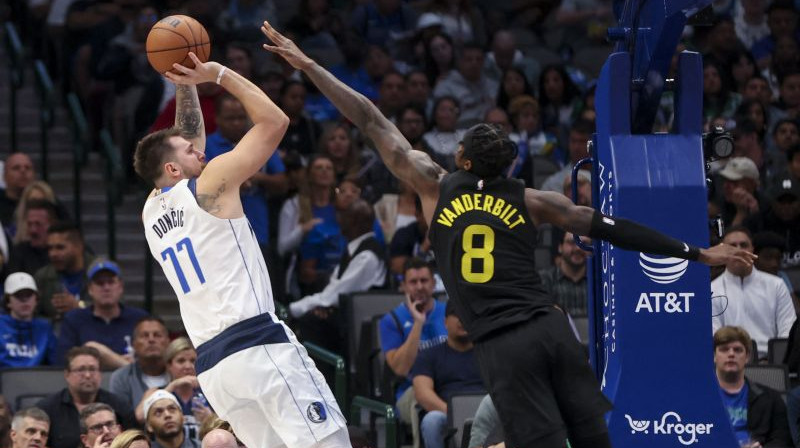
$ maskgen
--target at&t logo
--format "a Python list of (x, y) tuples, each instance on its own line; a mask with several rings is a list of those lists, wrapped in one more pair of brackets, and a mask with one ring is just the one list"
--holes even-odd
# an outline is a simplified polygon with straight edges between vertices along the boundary
[(635, 420), (628, 414), (624, 415), (628, 422), (631, 429), (631, 434), (674, 435), (681, 444), (687, 446), (694, 444), (698, 441), (698, 436), (710, 434), (714, 425), (711, 423), (683, 423), (679, 413), (670, 411), (663, 414), (660, 420)]
[(646, 255), (640, 252), (640, 258), (639, 263), (643, 270), (643, 273), (653, 281), (660, 284), (669, 284), (678, 280), (686, 271), (688, 267), (689, 261), (683, 259), (671, 257), (666, 258)]

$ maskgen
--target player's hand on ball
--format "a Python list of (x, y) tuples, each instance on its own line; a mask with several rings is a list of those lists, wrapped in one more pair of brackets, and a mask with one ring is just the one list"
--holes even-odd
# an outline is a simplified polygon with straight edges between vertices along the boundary
[(223, 68), (221, 64), (211, 61), (205, 63), (199, 60), (193, 52), (187, 53), (196, 66), (192, 69), (174, 62), (173, 68), (181, 74), (175, 74), (167, 71), (165, 75), (169, 80), (176, 84), (187, 85), (195, 85), (206, 82), (215, 82), (220, 70)]
[(314, 61), (307, 56), (296, 46), (294, 42), (282, 35), (271, 26), (268, 21), (265, 21), (261, 29), (265, 36), (275, 45), (263, 44), (263, 48), (281, 56), (293, 67), (300, 70), (304, 70), (313, 65)]

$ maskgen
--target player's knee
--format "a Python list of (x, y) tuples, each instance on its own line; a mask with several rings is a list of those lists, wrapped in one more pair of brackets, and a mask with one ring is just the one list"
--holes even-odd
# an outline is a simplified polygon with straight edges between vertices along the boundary
[(237, 443), (235, 437), (228, 431), (221, 429), (214, 429), (205, 436), (202, 441), (202, 448), (237, 448)]

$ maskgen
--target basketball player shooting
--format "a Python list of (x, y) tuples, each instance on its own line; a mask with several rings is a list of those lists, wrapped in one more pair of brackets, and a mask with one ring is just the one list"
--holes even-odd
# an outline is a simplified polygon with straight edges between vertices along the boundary
[[(192, 69), (174, 63), (175, 74), (167, 72), (165, 76), (177, 85), (176, 127), (147, 135), (137, 146), (134, 158), (136, 173), (155, 186), (144, 205), (143, 216), (146, 238), (153, 256), (161, 265), (180, 302), (181, 315), (189, 336), (197, 349), (196, 369), (199, 384), (214, 410), (232, 426), (237, 436), (249, 447), (350, 447), (345, 421), (326, 382), (290, 329), (276, 317), (267, 268), (252, 229), (244, 215), (239, 193), (240, 185), (258, 171), (273, 153), (287, 129), (289, 119), (260, 89), (238, 74), (215, 62), (201, 62), (193, 52), (188, 54), (196, 66)], [(242, 102), (254, 125), (231, 151), (219, 156), (204, 166), (205, 135), (196, 84), (215, 81)]]
[(562, 194), (525, 188), (522, 182), (502, 176), (517, 155), (517, 148), (501, 130), (483, 123), (469, 129), (455, 153), (457, 172), (448, 174), (425, 153), (413, 149), (395, 126), (365, 97), (343, 84), (265, 22), (262, 30), (272, 43), (263, 47), (285, 58), (294, 67), (303, 71), (337, 108), (373, 142), (385, 164), (397, 178), (413, 186), (420, 196), (440, 274), (460, 318), (474, 342), (481, 373), (503, 424), (506, 446), (514, 448), (530, 447), (563, 448), (568, 437), (572, 448), (611, 447), (603, 414), (611, 408), (590, 368), (585, 352), (570, 330), (565, 316), (553, 306), (551, 297), (547, 297), (534, 266), (536, 226), (549, 222), (571, 233), (609, 241), (620, 248), (698, 261), (717, 266), (733, 259), (752, 265), (754, 254), (721, 244), (709, 249), (697, 248), (631, 221), (605, 216), (592, 208), (575, 205)]

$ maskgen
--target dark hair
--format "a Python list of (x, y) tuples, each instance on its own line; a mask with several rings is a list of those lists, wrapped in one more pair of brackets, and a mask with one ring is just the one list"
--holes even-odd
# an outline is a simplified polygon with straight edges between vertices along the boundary
[(292, 86), (294, 86), (298, 85), (303, 87), (307, 92), (308, 88), (304, 82), (293, 79), (287, 79), (285, 83), (282, 86), (280, 90), (280, 94), (281, 98)]
[(518, 152), (517, 146), (499, 126), (482, 123), (473, 126), (467, 131), (462, 140), (464, 158), (470, 160), (472, 164), (470, 172), (484, 179), (490, 179), (501, 175), (504, 170), (510, 165), (517, 156)]
[(426, 74), (430, 85), (432, 86), (436, 84), (437, 78), (440, 74), (438, 71), (438, 67), (433, 58), (430, 48), (431, 43), (436, 37), (440, 37), (446, 41), (450, 45), (452, 52), (452, 56), (449, 69), (451, 69), (455, 66), (456, 56), (456, 48), (452, 38), (446, 32), (438, 32), (428, 38), (424, 45), (424, 65)]
[(88, 418), (97, 413), (102, 411), (106, 411), (111, 412), (114, 417), (116, 424), (116, 414), (113, 408), (107, 404), (100, 402), (95, 402), (89, 404), (80, 411), (79, 417), (80, 433), (85, 435), (88, 431), (88, 427), (86, 421)]
[(800, 76), (800, 69), (796, 68), (792, 68), (783, 70), (776, 73), (776, 76), (778, 79), (779, 86), (782, 86), (786, 79), (792, 76)]
[(411, 269), (420, 269), (427, 268), (433, 276), (434, 270), (431, 264), (427, 261), (418, 257), (410, 257), (404, 262), (402, 270), (404, 278), (407, 272)]
[(135, 339), (137, 336), (138, 329), (141, 324), (148, 322), (155, 322), (159, 324), (168, 332), (167, 326), (165, 322), (162, 318), (152, 315), (148, 315), (141, 318), (136, 322), (131, 336)]
[(230, 101), (235, 102), (241, 104), (240, 100), (228, 92), (226, 91), (216, 97), (214, 100), (215, 115), (219, 116), (223, 103)]
[(400, 109), (398, 116), (401, 121), (403, 117), (409, 110), (416, 114), (422, 117), (423, 121), (423, 127), (427, 129), (428, 125), (427, 120), (424, 109), (418, 105), (409, 104), (404, 106)]
[(574, 122), (570, 128), (570, 133), (575, 132), (580, 134), (587, 135), (591, 136), (595, 131), (595, 124), (589, 120), (583, 119), (579, 119)]
[(57, 207), (53, 203), (48, 200), (44, 199), (35, 199), (27, 201), (25, 208), (25, 214), (31, 210), (45, 210), (50, 218), (51, 222), (55, 220), (58, 216), (58, 212)]
[(168, 128), (151, 133), (138, 142), (134, 155), (133, 163), (135, 171), (141, 178), (150, 183), (155, 184), (156, 180), (162, 176), (162, 166), (165, 160), (172, 154), (174, 150), (173, 146), (168, 142), (171, 137), (181, 136), (180, 130), (176, 128)]
[(777, 121), (774, 126), (772, 130), (772, 134), (774, 137), (777, 133), (778, 128), (782, 125), (787, 123), (793, 125), (799, 132), (800, 130), (800, 124), (796, 121), (792, 119), (786, 118)]
[(750, 118), (750, 109), (755, 105), (761, 109), (764, 120), (764, 126), (760, 129), (756, 128), (756, 129), (761, 139), (765, 136), (769, 121), (769, 112), (767, 107), (759, 101), (754, 99), (744, 99), (734, 113), (734, 119), (737, 123), (737, 128), (739, 123), (745, 120), (752, 121)]
[(786, 152), (786, 153), (787, 160), (790, 164), (794, 157), (800, 154), (800, 144), (795, 144), (788, 148)]
[(93, 357), (100, 363), (101, 361), (100, 353), (97, 349), (93, 347), (83, 346), (75, 346), (70, 349), (66, 352), (64, 359), (64, 366), (65, 370), (69, 371), (71, 362), (77, 357), (83, 355), (87, 355)]
[(289, 149), (284, 156), (283, 161), (286, 171), (293, 171), (300, 170), (304, 168), (303, 161), (302, 157), (298, 151), (294, 149)]
[(767, 7), (766, 11), (766, 15), (768, 15), (774, 11), (783, 10), (787, 10), (797, 13), (795, 9), (794, 2), (791, 0), (773, 0), (771, 4)]
[(81, 231), (73, 222), (62, 221), (51, 224), (47, 231), (47, 235), (58, 234), (66, 234), (66, 236), (70, 241), (83, 243), (83, 236)]
[(726, 229), (725, 234), (723, 237), (735, 232), (740, 232), (746, 234), (752, 244), (753, 239), (753, 235), (751, 231), (746, 227), (742, 225), (736, 225), (734, 226), (729, 227), (731, 228)]
[(497, 100), (496, 102), (497, 106), (507, 111), (511, 100), (505, 91), (505, 77), (508, 72), (514, 72), (518, 74), (522, 77), (524, 86), (523, 87), (523, 94), (526, 94), (532, 97), (535, 97), (532, 87), (523, 71), (516, 67), (511, 67), (502, 74), (497, 96)]
[(226, 53), (228, 49), (236, 49), (241, 51), (245, 53), (252, 62), (253, 56), (253, 52), (249, 45), (239, 41), (230, 41), (225, 46)]
[(558, 73), (562, 79), (564, 86), (564, 90), (562, 98), (562, 104), (569, 104), (575, 99), (580, 96), (580, 91), (571, 79), (564, 66), (560, 64), (552, 64), (543, 68), (540, 75), (538, 88), (540, 105), (543, 109), (550, 105), (550, 100), (545, 93), (544, 85), (547, 73), (551, 71)]
[(769, 248), (775, 248), (783, 251), (785, 247), (785, 241), (784, 237), (777, 233), (772, 231), (762, 231), (755, 234), (752, 239), (754, 248), (753, 253), (758, 254), (762, 249)]
[(439, 97), (435, 99), (432, 110), (432, 118), (431, 127), (435, 127), (437, 125), (436, 118), (436, 112), (441, 103), (445, 101), (449, 101), (453, 103), (457, 110), (457, 114), (460, 115), (460, 103), (458, 99), (452, 96), (448, 95), (444, 95)]

